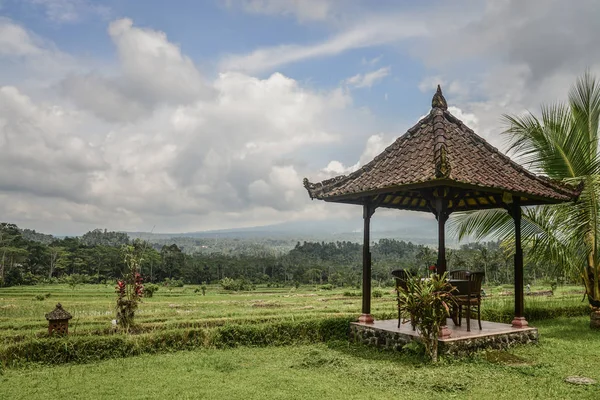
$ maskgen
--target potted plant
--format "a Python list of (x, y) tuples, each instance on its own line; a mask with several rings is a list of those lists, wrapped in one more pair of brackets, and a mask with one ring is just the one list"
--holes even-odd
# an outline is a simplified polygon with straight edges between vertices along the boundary
[(450, 311), (455, 302), (454, 296), (452, 293), (455, 289), (447, 282), (447, 274), (439, 275), (433, 272), (428, 279), (421, 279), (412, 275), (408, 278), (406, 287), (398, 289), (398, 305), (400, 313), (404, 319), (411, 320), (412, 325), (418, 329), (423, 344), (427, 354), (433, 362), (437, 362), (438, 356), (438, 338), (441, 327), (445, 325), (447, 317), (450, 317)]

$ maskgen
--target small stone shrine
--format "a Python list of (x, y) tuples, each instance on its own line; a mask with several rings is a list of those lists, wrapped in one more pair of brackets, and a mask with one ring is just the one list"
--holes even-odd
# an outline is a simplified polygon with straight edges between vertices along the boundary
[(63, 309), (61, 304), (59, 302), (53, 311), (49, 313), (45, 314), (45, 318), (49, 321), (48, 329), (48, 333), (51, 335), (55, 333), (59, 335), (68, 335), (68, 329), (69, 319), (73, 318), (70, 313)]

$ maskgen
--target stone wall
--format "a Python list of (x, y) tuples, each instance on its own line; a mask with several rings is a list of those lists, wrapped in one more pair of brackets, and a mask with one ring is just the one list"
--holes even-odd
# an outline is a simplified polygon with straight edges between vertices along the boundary
[[(444, 340), (439, 342), (439, 353), (441, 354), (461, 356), (471, 354), (477, 351), (485, 349), (505, 349), (518, 344), (538, 343), (538, 332), (536, 328), (526, 330), (489, 336), (459, 339), (460, 340)], [(407, 344), (413, 340), (420, 340), (419, 337), (403, 333), (384, 330), (351, 323), (349, 335), (352, 342), (368, 345), (390, 350), (400, 351)]]
[(413, 340), (418, 339), (409, 335), (397, 332), (393, 332), (359, 325), (351, 323), (349, 335), (350, 337), (350, 341), (363, 344), (391, 350), (402, 350), (402, 347)]
[(455, 355), (461, 356), (470, 354), (485, 349), (503, 350), (519, 344), (538, 343), (538, 332), (536, 328), (530, 330), (520, 331), (489, 336), (473, 338), (468, 338), (452, 341), (441, 341), (439, 350), (440, 354)]

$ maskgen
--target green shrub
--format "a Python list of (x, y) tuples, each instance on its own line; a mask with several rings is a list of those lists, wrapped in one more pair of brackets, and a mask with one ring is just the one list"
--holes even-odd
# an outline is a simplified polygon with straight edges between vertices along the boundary
[(90, 283), (90, 276), (81, 274), (73, 274), (66, 276), (62, 277), (59, 281), (63, 281), (61, 282), (64, 283), (68, 284), (70, 288), (74, 290), (78, 285)]
[(236, 280), (232, 279), (233, 278), (224, 277), (220, 282), (221, 287), (225, 290), (238, 290), (238, 288)]
[(194, 289), (194, 293), (202, 293), (203, 296), (205, 296), (207, 288), (208, 287), (204, 284), (199, 288)]
[(22, 276), (22, 284), (27, 285), (35, 285), (39, 283), (40, 277), (35, 275), (28, 271), (29, 272), (25, 272)]
[(322, 290), (333, 290), (334, 288), (335, 287), (331, 284), (324, 284), (326, 285), (321, 285), (320, 288)]
[(41, 301), (42, 301), (50, 297), (51, 297), (51, 293), (47, 293), (43, 295), (41, 294), (39, 294), (34, 297), (34, 300)]
[(184, 286), (184, 282), (182, 281), (184, 280), (172, 278), (174, 279), (169, 278), (165, 278), (163, 282), (163, 286), (170, 287), (182, 287)]
[(343, 294), (343, 296), (348, 297), (360, 297), (361, 295), (361, 293), (359, 292), (345, 291)]
[(349, 323), (356, 318), (341, 317), (339, 318), (313, 319), (300, 321), (269, 323), (253, 325), (226, 325), (216, 330), (216, 334), (213, 340), (213, 344), (218, 347), (232, 347), (240, 345), (253, 346), (282, 345), (287, 345), (301, 343), (309, 343), (336, 340), (345, 340), (348, 336)]
[(119, 358), (157, 352), (190, 349), (203, 346), (206, 341), (206, 330), (200, 329), (192, 329), (188, 330), (177, 330), (141, 335), (80, 336), (53, 337), (37, 340), (31, 340), (12, 344), (0, 349), (0, 363), (7, 365), (18, 365), (30, 362), (35, 362), (47, 364), (59, 364), (71, 362), (81, 363), (86, 362), (92, 362), (110, 358)]
[[(552, 319), (562, 317), (569, 317), (586, 316), (590, 314), (589, 305), (585, 304), (583, 304), (576, 306), (554, 306), (550, 307), (530, 306), (525, 307), (525, 319), (530, 322)], [(483, 303), (481, 309), (481, 319), (494, 322), (509, 323), (514, 319), (514, 309), (510, 307), (495, 308), (485, 307), (485, 303)]]
[(372, 292), (372, 296), (375, 298), (381, 298), (383, 296), (383, 292), (380, 290), (375, 290)]
[(152, 295), (159, 290), (159, 286), (155, 284), (151, 283), (149, 283), (144, 285), (144, 289), (143, 294), (144, 292), (144, 297), (150, 298), (154, 296)]
[(239, 291), (245, 291), (254, 290), (255, 286), (250, 282), (245, 279), (234, 279), (226, 277), (219, 282), (221, 286), (224, 290)]

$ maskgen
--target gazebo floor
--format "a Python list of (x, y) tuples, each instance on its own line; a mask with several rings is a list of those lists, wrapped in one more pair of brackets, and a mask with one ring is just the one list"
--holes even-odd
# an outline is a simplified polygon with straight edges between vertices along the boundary
[[(482, 330), (480, 330), (476, 319), (471, 319), (471, 331), (467, 333), (466, 320), (462, 320), (462, 326), (455, 326), (451, 319), (447, 319), (447, 325), (451, 333), (449, 338), (439, 339), (439, 354), (464, 355), (485, 349), (504, 349), (517, 344), (538, 343), (538, 330), (532, 327), (516, 328), (509, 324), (482, 321)], [(391, 350), (401, 350), (403, 346), (414, 340), (419, 340), (419, 331), (413, 331), (410, 322), (402, 324), (400, 328), (397, 327), (398, 319), (376, 321), (372, 324), (366, 324), (355, 322), (350, 325), (350, 340), (356, 342)]]

